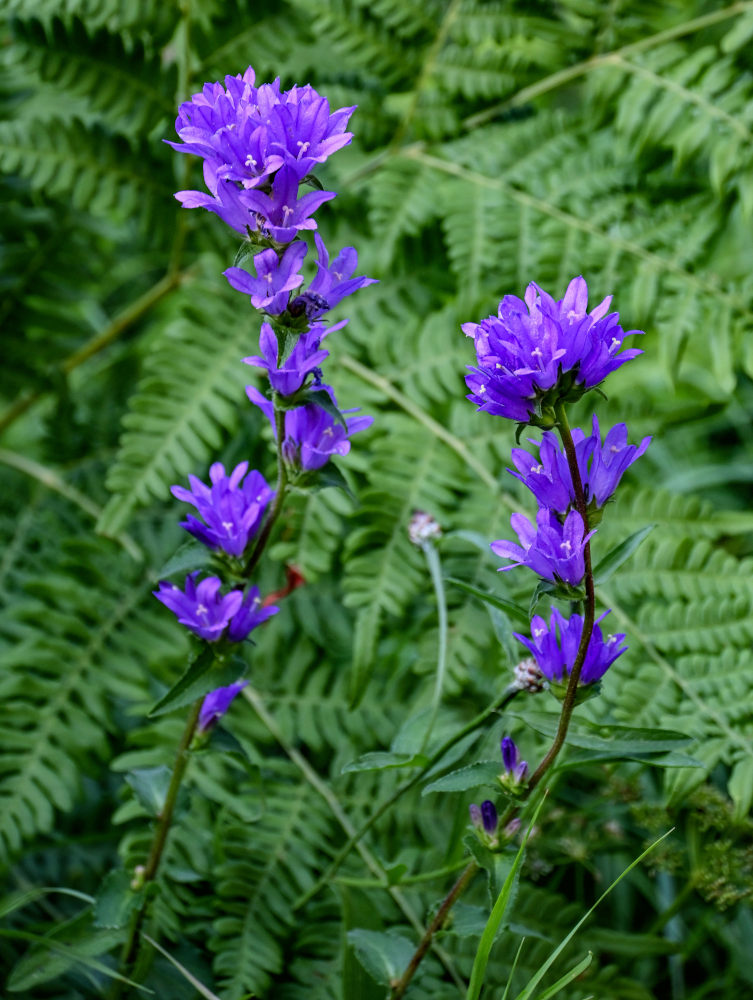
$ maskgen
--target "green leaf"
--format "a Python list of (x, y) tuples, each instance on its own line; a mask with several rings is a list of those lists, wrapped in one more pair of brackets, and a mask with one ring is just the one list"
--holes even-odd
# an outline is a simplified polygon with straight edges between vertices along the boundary
[(503, 884), (509, 873), (512, 863), (512, 856), (508, 853), (502, 853), (493, 851), (474, 834), (468, 834), (463, 841), (473, 858), (480, 868), (486, 872), (490, 907), (494, 905)]
[(540, 579), (537, 584), (530, 601), (526, 619), (527, 623), (530, 623), (530, 619), (534, 616), (537, 605), (544, 596), (554, 594), (558, 589), (557, 585), (547, 580)]
[(553, 997), (583, 973), (591, 964), (593, 957), (592, 953), (588, 952), (584, 958), (543, 992), (539, 996), (536, 1000), (548, 1000)]
[(433, 792), (455, 792), (497, 784), (501, 771), (500, 763), (492, 761), (480, 761), (449, 773), (427, 785), (422, 792), (422, 796)]
[(378, 983), (387, 986), (394, 980), (400, 977), (412, 958), (415, 948), (411, 940), (389, 931), (385, 932), (357, 928), (347, 932), (347, 938), (364, 968)]
[(363, 755), (343, 767), (341, 773), (346, 773), (368, 771), (376, 771), (400, 768), (423, 766), (427, 763), (428, 758), (420, 754), (399, 753), (390, 751), (374, 751)]
[[(334, 403), (326, 390), (313, 388), (295, 394), (295, 408), (308, 404), (317, 406), (328, 414), (347, 431), (347, 423), (346, 419)], [(283, 404), (282, 408), (286, 408)]]
[(164, 764), (150, 768), (135, 769), (125, 774), (125, 780), (132, 789), (136, 798), (150, 816), (156, 817), (161, 814), (165, 801), (172, 774), (171, 769)]
[(94, 910), (94, 926), (98, 928), (113, 929), (121, 928), (127, 925), (131, 916), (138, 907), (143, 898), (143, 892), (136, 891), (131, 886), (131, 877), (128, 872), (123, 869), (117, 869), (108, 873), (103, 881), (96, 899)]
[[(567, 735), (567, 743), (574, 747), (584, 749), (631, 755), (638, 754), (655, 754), (674, 750), (693, 742), (693, 738), (685, 734), (670, 730), (633, 727), (615, 724), (599, 724), (583, 719), (571, 722)], [(549, 738), (555, 737), (560, 715), (546, 712), (529, 711), (525, 713), (511, 713), (512, 716), (526, 723), (541, 734)]]
[(328, 488), (336, 488), (341, 490), (353, 500), (356, 499), (343, 473), (335, 463), (331, 460), (319, 469), (314, 471), (307, 479), (307, 488), (315, 491)]
[(624, 564), (637, 549), (643, 541), (654, 528), (656, 524), (649, 524), (632, 534), (608, 553), (597, 565), (594, 569), (594, 581), (596, 585), (602, 584), (608, 580), (618, 568)]
[(178, 681), (148, 712), (148, 716), (153, 718), (193, 703), (199, 698), (216, 688), (234, 683), (246, 670), (246, 664), (237, 657), (229, 658), (217, 657), (216, 651), (211, 645), (207, 645), (190, 665)]
[(510, 614), (523, 624), (529, 625), (530, 621), (529, 615), (525, 608), (507, 599), (490, 593), (454, 577), (445, 577), (446, 582), (452, 584), (467, 593), (478, 598), (485, 603), (500, 610)]
[(40, 898), (51, 893), (58, 893), (76, 898), (89, 904), (95, 903), (94, 897), (78, 891), (64, 887), (49, 887), (45, 886), (19, 891), (11, 894), (0, 900), (0, 920), (17, 909), (21, 909)]
[(211, 559), (211, 551), (204, 545), (197, 540), (191, 539), (184, 542), (164, 564), (156, 575), (154, 579), (163, 579), (177, 573), (184, 573), (209, 566)]

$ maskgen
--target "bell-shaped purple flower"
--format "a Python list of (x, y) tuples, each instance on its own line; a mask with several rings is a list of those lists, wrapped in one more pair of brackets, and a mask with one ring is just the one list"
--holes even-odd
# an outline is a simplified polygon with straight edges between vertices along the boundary
[(176, 615), (180, 623), (200, 637), (210, 642), (219, 640), (229, 622), (239, 610), (243, 602), (243, 593), (239, 590), (234, 590), (223, 596), (219, 593), (222, 583), (218, 577), (208, 577), (197, 584), (198, 570), (186, 577), (184, 590), (166, 581), (161, 581), (158, 590), (153, 592), (155, 597)]
[(312, 191), (298, 198), (298, 179), (294, 170), (286, 164), (277, 173), (273, 181), (271, 195), (254, 189), (242, 193), (244, 204), (248, 205), (249, 209), (257, 213), (260, 230), (269, 234), (277, 243), (284, 244), (293, 241), (300, 230), (316, 230), (317, 224), (310, 216), (325, 202), (336, 196), (334, 192), (320, 191)]
[(314, 237), (318, 252), (317, 273), (305, 292), (291, 301), (290, 310), (294, 314), (304, 311), (309, 319), (319, 318), (338, 304), (345, 298), (361, 288), (378, 281), (364, 276), (353, 278), (352, 276), (357, 266), (358, 255), (353, 247), (345, 247), (330, 265), (328, 250), (317, 232)]
[(506, 772), (505, 778), (516, 785), (521, 783), (524, 779), (526, 775), (528, 767), (527, 762), (520, 759), (518, 748), (511, 737), (506, 736), (501, 741), (501, 752), (503, 764)]
[(334, 152), (350, 143), (353, 134), (345, 131), (348, 121), (356, 106), (339, 109), (331, 114), (328, 100), (317, 93), (309, 84), (303, 87), (294, 87), (282, 95), (282, 100), (274, 109), (274, 113), (269, 120), (269, 129), (272, 149), (282, 154), (286, 161), (301, 179), (319, 163), (323, 162)]
[(240, 691), (247, 685), (248, 681), (242, 680), (230, 685), (218, 688), (208, 693), (203, 700), (199, 715), (198, 728), (201, 733), (205, 733), (212, 729), (216, 724), (227, 712), (232, 702)]
[(233, 616), (228, 625), (227, 638), (234, 642), (241, 642), (248, 638), (251, 632), (271, 617), (279, 612), (279, 606), (266, 606), (262, 601), (258, 587), (250, 586), (238, 610)]
[[(583, 618), (576, 613), (566, 620), (557, 609), (552, 609), (549, 626), (540, 615), (531, 620), (531, 639), (514, 632), (515, 637), (531, 652), (543, 674), (551, 681), (558, 683), (570, 674), (576, 658), (583, 630)], [(599, 624), (609, 612), (607, 610), (595, 622), (579, 680), (582, 685), (592, 684), (600, 679), (611, 665), (628, 647), (621, 645), (625, 634), (609, 635), (605, 641)]]
[(252, 305), (258, 309), (264, 309), (269, 315), (278, 315), (287, 309), (290, 290), (298, 287), (304, 282), (300, 269), (308, 248), (304, 242), (296, 240), (285, 251), (280, 258), (274, 249), (267, 249), (254, 256), (253, 261), (257, 274), (255, 278), (242, 268), (232, 267), (223, 272), (232, 287), (241, 292), (250, 296)]
[(278, 340), (270, 324), (262, 323), (260, 342), (261, 356), (252, 356), (242, 359), (247, 364), (267, 370), (272, 389), (283, 396), (289, 396), (299, 391), (308, 377), (329, 355), (328, 351), (319, 349), (320, 341), (327, 331), (321, 325), (316, 325), (309, 331), (299, 337), (290, 355), (278, 367)]
[(499, 567), (503, 571), (511, 569), (518, 565), (526, 566), (543, 578), (551, 582), (577, 586), (582, 582), (585, 573), (584, 546), (595, 532), (584, 533), (584, 525), (580, 514), (575, 509), (569, 512), (563, 524), (546, 509), (538, 509), (535, 528), (524, 515), (517, 513), (511, 516), (511, 525), (519, 537), (520, 545), (504, 540), (498, 540), (491, 543), (491, 549), (496, 554), (515, 561), (510, 566)]
[(170, 489), (177, 499), (193, 505), (203, 521), (190, 514), (180, 525), (210, 548), (221, 549), (232, 556), (240, 557), (258, 528), (267, 506), (274, 494), (261, 474), (255, 470), (246, 475), (249, 462), (241, 462), (228, 477), (222, 463), (214, 463), (210, 468), (210, 487), (193, 475), (189, 475), (190, 490), (177, 484)]
[[(645, 452), (651, 440), (648, 436), (637, 446), (627, 444), (627, 429), (625, 424), (618, 424), (610, 430), (602, 444), (598, 421), (594, 414), (591, 435), (586, 436), (580, 428), (573, 428), (572, 433), (578, 467), (584, 490), (586, 502), (599, 509), (612, 497), (626, 469)], [(575, 502), (575, 493), (566, 456), (554, 433), (545, 431), (539, 446), (539, 461), (523, 449), (513, 449), (512, 456), (517, 471), (507, 470), (529, 488), (541, 506), (563, 515)]]
[(588, 313), (587, 308), (588, 291), (584, 278), (576, 277), (569, 283), (564, 299), (557, 301), (533, 283), (528, 286), (524, 301), (512, 295), (505, 296), (500, 303), (497, 316), (489, 317), (478, 324), (465, 323), (462, 330), (474, 339), (477, 361), (466, 381), (471, 391), (469, 397), (481, 410), (521, 422), (535, 422), (542, 417), (542, 406), (551, 408), (558, 399), (575, 399), (601, 382), (611, 372), (642, 352), (636, 349), (621, 350), (624, 338), (639, 331), (622, 331), (616, 313), (606, 314), (612, 299), (610, 295)]
[[(321, 468), (335, 455), (346, 455), (351, 447), (349, 437), (371, 425), (374, 419), (370, 416), (349, 417), (355, 410), (342, 411), (345, 421), (345, 427), (326, 410), (312, 403), (285, 412), (285, 436), (282, 448), (283, 456), (287, 464), (295, 468), (312, 471)], [(247, 386), (246, 391), (249, 399), (263, 411), (276, 431), (273, 403), (265, 397), (253, 386)], [(326, 392), (333, 404), (337, 405), (331, 388), (323, 385), (320, 391)]]

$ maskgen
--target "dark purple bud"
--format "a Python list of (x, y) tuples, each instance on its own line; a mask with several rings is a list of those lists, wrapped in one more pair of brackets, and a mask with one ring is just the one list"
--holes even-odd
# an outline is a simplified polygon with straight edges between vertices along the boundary
[(506, 736), (501, 741), (501, 753), (504, 767), (508, 772), (512, 772), (516, 767), (518, 759), (518, 750), (512, 738)]
[(484, 830), (488, 835), (492, 835), (496, 832), (498, 824), (498, 817), (496, 809), (493, 803), (489, 800), (485, 800), (481, 805), (481, 814)]
[(293, 299), (288, 306), (288, 310), (291, 316), (297, 317), (305, 313), (308, 319), (314, 319), (329, 311), (331, 307), (327, 299), (316, 293), (308, 291)]

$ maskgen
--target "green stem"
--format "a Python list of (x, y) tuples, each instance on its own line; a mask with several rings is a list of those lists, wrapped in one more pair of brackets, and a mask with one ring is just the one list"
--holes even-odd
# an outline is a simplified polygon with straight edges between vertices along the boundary
[[(288, 484), (288, 474), (282, 451), (285, 431), (285, 411), (276, 408), (275, 413), (275, 422), (278, 472), (275, 499), (269, 514), (259, 534), (255, 545), (244, 567), (244, 577), (248, 579), (258, 563), (270, 536), (272, 529), (278, 518), (283, 506)], [(278, 358), (278, 366), (280, 362)]]
[[(199, 698), (192, 708), (180, 741), (170, 782), (162, 810), (158, 817), (148, 857), (141, 879), (142, 885), (144, 889), (155, 880), (164, 850), (180, 788), (190, 757), (190, 748), (198, 721), (203, 698)], [(148, 893), (144, 893), (144, 900), (132, 919), (127, 938), (121, 954), (120, 967), (124, 976), (128, 977), (138, 960), (141, 941), (141, 933), (147, 910)], [(125, 984), (121, 981), (115, 981), (110, 994), (111, 1000), (117, 1000), (121, 996)]]
[(421, 544), (421, 548), (425, 556), (435, 590), (438, 614), (438, 628), (439, 632), (436, 676), (429, 721), (419, 752), (423, 753), (428, 745), (437, 717), (440, 707), (446, 672), (448, 623), (446, 598), (442, 576), (439, 554), (433, 541), (426, 541)]
[[(584, 549), (585, 579), (586, 597), (582, 635), (574, 663), (572, 667), (563, 703), (557, 732), (551, 747), (528, 782), (527, 795), (531, 793), (555, 761), (564, 743), (575, 704), (578, 683), (592, 635), (595, 615), (595, 593), (590, 551), (590, 543), (586, 542)], [(567, 459), (574, 488), (576, 507), (582, 518), (585, 535), (589, 530), (588, 511), (573, 440), (566, 413), (564, 403), (560, 401), (555, 406), (558, 427)]]
[(421, 961), (431, 945), (434, 934), (442, 927), (455, 901), (460, 897), (479, 869), (476, 861), (471, 861), (461, 874), (443, 901), (423, 937), (402, 977), (392, 986), (390, 1000), (400, 1000), (404, 995)]
[[(523, 797), (527, 799), (555, 761), (564, 743), (575, 704), (577, 688), (593, 630), (595, 610), (594, 585), (589, 542), (584, 547), (585, 581), (586, 596), (583, 629), (575, 661), (572, 667), (561, 711), (558, 729), (551, 747), (530, 779)], [(444, 899), (436, 916), (425, 932), (410, 962), (403, 975), (392, 988), (390, 1000), (399, 1000), (404, 994), (423, 957), (429, 949), (434, 933), (441, 927), (446, 915), (470, 882), (473, 875), (478, 869), (476, 862), (472, 861)], [(566, 455), (575, 493), (576, 507), (583, 521), (584, 535), (588, 533), (588, 511), (573, 440), (563, 402), (558, 402), (555, 407), (558, 427)], [(501, 818), (500, 825), (504, 827), (517, 809), (512, 805)]]
[(371, 813), (366, 821), (348, 840), (339, 851), (320, 879), (304, 894), (295, 901), (293, 908), (297, 910), (305, 905), (327, 886), (350, 852), (392, 805), (411, 789), (416, 786), (428, 771), (437, 764), (440, 759), (462, 739), (483, 724), (492, 715), (504, 708), (519, 693), (519, 688), (512, 684), (492, 703), (440, 746), (419, 770)]

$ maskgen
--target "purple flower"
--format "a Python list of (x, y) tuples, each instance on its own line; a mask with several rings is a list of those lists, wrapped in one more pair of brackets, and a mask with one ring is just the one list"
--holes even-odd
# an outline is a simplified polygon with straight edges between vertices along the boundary
[(512, 738), (506, 736), (501, 741), (501, 753), (504, 767), (507, 773), (505, 777), (515, 785), (520, 784), (526, 776), (528, 767), (527, 762), (520, 759), (518, 749)]
[(504, 540), (493, 541), (490, 547), (495, 554), (514, 560), (514, 564), (499, 568), (503, 571), (511, 569), (518, 565), (526, 566), (545, 579), (555, 583), (559, 582), (577, 587), (582, 581), (585, 571), (583, 551), (585, 545), (595, 532), (591, 531), (585, 536), (583, 521), (580, 514), (575, 510), (569, 511), (563, 525), (546, 509), (538, 509), (535, 529), (527, 517), (518, 513), (512, 515), (511, 524), (519, 538), (520, 546)]
[[(586, 500), (597, 508), (603, 507), (613, 494), (627, 468), (645, 452), (651, 440), (648, 436), (638, 445), (627, 445), (627, 429), (625, 424), (618, 424), (610, 430), (602, 444), (598, 420), (594, 414), (591, 435), (587, 437), (580, 428), (573, 428), (572, 434), (578, 466)], [(575, 494), (567, 458), (554, 433), (545, 432), (539, 445), (540, 459), (538, 463), (532, 455), (522, 449), (513, 449), (512, 456), (517, 472), (509, 471), (529, 488), (541, 506), (563, 514), (575, 503)]]
[[(583, 618), (575, 613), (567, 621), (557, 609), (553, 609), (549, 626), (540, 615), (533, 618), (531, 623), (532, 639), (514, 632), (515, 637), (526, 646), (535, 658), (541, 671), (550, 681), (561, 682), (565, 672), (569, 675), (576, 658), (583, 630)], [(609, 612), (607, 611), (598, 618), (594, 625), (580, 677), (578, 682), (585, 685), (598, 681), (610, 666), (628, 647), (620, 645), (625, 638), (624, 634), (609, 635), (605, 641), (599, 624)]]
[(323, 162), (334, 152), (351, 142), (352, 134), (344, 131), (356, 106), (342, 108), (332, 113), (327, 99), (319, 95), (309, 84), (303, 87), (294, 87), (284, 93), (269, 122), (271, 147), (283, 155), (286, 163), (291, 165), (300, 180), (319, 163)]
[(236, 695), (248, 684), (244, 679), (228, 686), (217, 688), (206, 695), (201, 706), (198, 725), (200, 732), (205, 733), (213, 727), (221, 717), (225, 715)]
[(223, 272), (232, 287), (251, 297), (251, 304), (258, 309), (263, 309), (271, 315), (280, 315), (287, 307), (290, 291), (303, 283), (303, 276), (299, 272), (307, 250), (306, 244), (301, 241), (294, 241), (285, 251), (280, 258), (274, 249), (267, 249), (254, 256), (254, 264), (257, 274), (255, 279), (248, 272), (238, 267), (231, 267)]
[[(282, 449), (284, 458), (289, 465), (305, 470), (315, 470), (323, 467), (333, 455), (346, 455), (350, 449), (349, 436), (370, 426), (374, 419), (370, 416), (348, 417), (354, 410), (343, 411), (347, 429), (328, 412), (312, 403), (285, 412), (285, 436)], [(262, 410), (275, 428), (274, 405), (253, 386), (248, 386), (246, 390), (249, 399)], [(330, 387), (322, 386), (321, 391), (326, 392), (333, 403), (337, 405)]]
[(478, 366), (471, 366), (466, 381), (471, 392), (468, 396), (481, 410), (522, 422), (536, 421), (542, 419), (542, 407), (550, 409), (558, 399), (577, 399), (587, 390), (596, 386), (611, 372), (642, 352), (636, 349), (621, 350), (623, 339), (638, 330), (625, 332), (619, 325), (617, 313), (607, 314), (611, 295), (587, 313), (587, 284), (581, 276), (570, 281), (564, 299), (557, 301), (533, 283), (528, 286), (524, 301), (512, 295), (505, 296), (499, 304), (498, 315), (489, 317), (478, 324), (465, 323), (462, 330), (474, 339)]
[(222, 597), (219, 593), (221, 582), (218, 577), (208, 577), (197, 584), (198, 571), (186, 576), (185, 591), (166, 581), (161, 581), (158, 590), (153, 592), (156, 597), (177, 616), (179, 622), (200, 637), (210, 642), (218, 640), (232, 617), (239, 611), (243, 601), (243, 593), (239, 590), (234, 590)]
[(244, 597), (241, 605), (228, 624), (227, 637), (231, 642), (240, 642), (245, 640), (252, 631), (279, 611), (277, 606), (263, 606), (258, 587), (252, 585)]
[[(259, 228), (259, 221), (256, 214), (244, 201), (244, 192), (238, 189), (234, 182), (214, 178), (211, 184), (207, 181), (211, 194), (190, 190), (177, 192), (175, 196), (185, 208), (204, 208), (216, 214), (230, 227), (245, 236)], [(205, 164), (205, 178), (209, 175)]]
[(262, 323), (260, 342), (261, 356), (252, 356), (242, 359), (247, 364), (267, 370), (272, 388), (281, 395), (289, 397), (301, 389), (308, 375), (316, 369), (329, 355), (328, 351), (319, 349), (319, 342), (326, 333), (321, 325), (316, 325), (307, 333), (299, 337), (290, 355), (278, 366), (278, 340), (270, 324)]
[(195, 506), (203, 522), (190, 514), (180, 525), (211, 549), (219, 548), (235, 557), (241, 556), (258, 528), (267, 506), (274, 494), (261, 474), (254, 469), (247, 477), (248, 462), (241, 462), (228, 477), (222, 463), (214, 463), (210, 468), (211, 487), (194, 476), (189, 476), (190, 490), (178, 485), (172, 486), (171, 491), (177, 499)]
[(253, 189), (242, 193), (243, 202), (260, 217), (258, 226), (277, 242), (283, 244), (293, 241), (300, 230), (313, 230), (317, 228), (316, 223), (310, 216), (325, 202), (336, 196), (334, 192), (320, 191), (312, 191), (298, 198), (298, 179), (293, 169), (286, 165), (277, 172), (273, 181), (271, 195)]
[(293, 300), (289, 306), (294, 315), (304, 311), (309, 319), (315, 319), (336, 306), (339, 302), (359, 289), (378, 281), (364, 276), (351, 278), (357, 266), (358, 257), (355, 248), (345, 246), (330, 267), (328, 250), (317, 232), (314, 237), (319, 256), (317, 263), (318, 272), (304, 293)]
[(469, 806), (470, 817), (474, 827), (485, 832), (490, 837), (496, 833), (498, 824), (498, 815), (494, 804), (489, 800), (485, 800), (480, 807), (474, 804)]

